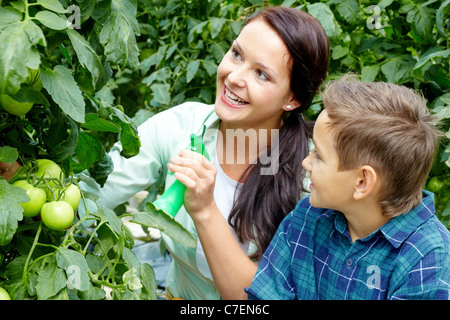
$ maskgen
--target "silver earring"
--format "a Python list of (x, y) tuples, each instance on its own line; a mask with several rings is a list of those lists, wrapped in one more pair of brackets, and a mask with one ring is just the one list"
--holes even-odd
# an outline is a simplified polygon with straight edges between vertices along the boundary
[(286, 107), (289, 111), (292, 107), (291, 105), (287, 105)]

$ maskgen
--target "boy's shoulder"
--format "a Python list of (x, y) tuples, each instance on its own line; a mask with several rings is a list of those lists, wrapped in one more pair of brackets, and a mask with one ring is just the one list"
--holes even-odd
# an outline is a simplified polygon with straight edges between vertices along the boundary
[[(322, 232), (323, 224), (330, 225), (329, 221), (333, 221), (335, 219), (328, 219), (337, 212), (331, 209), (319, 208), (312, 206), (310, 202), (310, 196), (307, 196), (299, 201), (294, 209), (286, 220), (288, 220), (291, 225), (293, 229), (304, 229), (306, 228), (311, 230), (311, 232)], [(318, 223), (322, 226), (317, 227)], [(322, 229), (317, 231), (317, 228)]]
[(448, 253), (450, 249), (450, 232), (439, 220), (435, 215), (434, 202), (434, 196), (431, 192), (423, 191), (423, 201), (409, 212), (405, 214), (392, 219), (386, 226), (390, 228), (382, 228), (384, 234), (395, 248), (399, 248), (403, 251), (411, 249), (421, 256), (426, 254), (429, 250), (442, 249)]
[(300, 200), (297, 204), (292, 213), (292, 219), (301, 219), (299, 220), (308, 219), (317, 219), (322, 216), (328, 216), (334, 213), (335, 211), (330, 209), (320, 208), (315, 207), (311, 205), (310, 200), (310, 196), (308, 195)]
[(419, 261), (428, 256), (432, 256), (436, 263), (441, 264), (445, 261), (445, 265), (450, 266), (450, 232), (439, 220), (434, 214), (428, 219), (406, 238), (400, 248), (399, 254), (406, 261), (412, 262), (413, 260)]

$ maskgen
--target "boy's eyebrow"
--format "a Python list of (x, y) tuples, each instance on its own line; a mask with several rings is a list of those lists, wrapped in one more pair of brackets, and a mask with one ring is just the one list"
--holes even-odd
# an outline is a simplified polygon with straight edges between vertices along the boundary
[(323, 154), (322, 153), (318, 145), (316, 140), (313, 138), (312, 138), (314, 145), (314, 147), (319, 154)]

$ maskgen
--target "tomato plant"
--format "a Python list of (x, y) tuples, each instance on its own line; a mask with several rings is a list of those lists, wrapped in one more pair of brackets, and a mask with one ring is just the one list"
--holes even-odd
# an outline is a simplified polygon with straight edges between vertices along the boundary
[[(141, 35), (137, 16), (137, 2), (133, 0), (95, 1), (76, 1), (71, 6), (64, 0), (31, 0), (7, 1), (0, 1), (0, 93), (5, 98), (0, 103), (0, 162), (11, 163), (18, 161), (22, 167), (9, 183), (0, 176), (0, 286), (4, 287), (14, 299), (106, 299), (106, 286), (111, 290), (111, 299), (156, 299), (156, 280), (151, 266), (139, 262), (132, 250), (134, 241), (129, 231), (115, 212), (97, 204), (98, 194), (78, 189), (78, 182), (102, 185), (114, 167), (107, 153), (115, 142), (121, 142), (123, 157), (133, 157), (139, 152), (140, 142), (133, 114), (127, 115), (120, 99), (111, 98), (117, 75), (134, 70), (139, 66), (137, 38)], [(12, 184), (18, 180), (25, 180), (33, 186), (46, 190), (47, 202), (41, 210), (42, 220), (29, 217), (22, 204), (36, 202), (26, 190)], [(141, 212), (135, 217), (136, 223), (156, 227), (155, 219), (159, 219), (158, 224), (175, 237), (185, 236), (180, 241), (192, 239), (191, 235), (173, 220), (155, 217), (146, 212)], [(71, 212), (65, 222), (50, 218), (55, 211), (57, 204), (63, 213)], [(83, 214), (73, 215), (81, 206)], [(12, 104), (9, 97), (18, 103)]]

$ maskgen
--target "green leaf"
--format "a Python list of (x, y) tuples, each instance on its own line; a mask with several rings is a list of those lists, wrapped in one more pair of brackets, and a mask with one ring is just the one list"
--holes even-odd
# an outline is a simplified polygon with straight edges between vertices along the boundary
[(129, 289), (133, 291), (133, 290), (137, 290), (143, 287), (141, 283), (136, 269), (134, 268), (132, 268), (130, 269), (124, 273), (122, 277), (124, 284), (126, 284)]
[[(450, 0), (445, 0), (439, 8), (436, 14), (436, 26), (438, 31), (442, 36), (447, 37), (448, 37), (448, 32), (445, 31), (445, 25), (446, 21), (448, 24), (448, 18), (450, 10)], [(443, 17), (447, 17), (446, 19)]]
[(211, 38), (213, 39), (217, 37), (217, 36), (221, 31), (226, 21), (226, 19), (225, 18), (221, 18), (214, 17), (211, 21)]
[(0, 178), (0, 246), (3, 246), (9, 243), (12, 239), (18, 226), (18, 221), (23, 220), (23, 209), (20, 203), (24, 203), (30, 201), (30, 200), (25, 190), (19, 187), (8, 184), (4, 178)]
[(5, 147), (0, 147), (0, 162), (9, 163), (16, 161), (19, 155), (17, 149), (9, 146), (3, 146)]
[(154, 96), (154, 100), (158, 103), (162, 105), (166, 105), (169, 104), (170, 100), (170, 94), (169, 89), (170, 91), (170, 85), (168, 84), (154, 84), (150, 87), (152, 91)]
[(66, 29), (69, 25), (67, 19), (63, 18), (52, 12), (48, 11), (40, 11), (35, 15), (35, 19), (39, 20), (42, 24), (51, 29), (56, 30), (62, 30)]
[(399, 10), (400, 13), (407, 13), (407, 22), (411, 24), (413, 28), (422, 39), (432, 39), (432, 31), (434, 24), (433, 13), (436, 11), (426, 6), (431, 2), (423, 3), (416, 3), (414, 0), (403, 5)]
[(140, 270), (141, 283), (149, 295), (149, 299), (154, 300), (158, 299), (157, 298), (156, 292), (157, 288), (157, 283), (155, 273), (153, 269), (149, 264), (145, 263), (141, 265)]
[(414, 63), (410, 56), (403, 55), (399, 55), (390, 59), (385, 63), (381, 66), (381, 70), (386, 77), (387, 81), (390, 82), (400, 84), (403, 82), (405, 77), (410, 73)]
[(58, 267), (63, 268), (65, 271), (67, 276), (69, 289), (74, 288), (81, 291), (88, 290), (90, 286), (90, 279), (88, 273), (89, 269), (85, 259), (83, 255), (76, 251), (65, 248), (58, 248), (58, 250), (56, 253), (56, 259)]
[(216, 74), (217, 70), (217, 66), (214, 62), (210, 61), (203, 61), (203, 63), (202, 63), (204, 68), (207, 72), (209, 76), (212, 76)]
[(64, 66), (58, 65), (52, 70), (45, 68), (41, 69), (41, 79), (44, 87), (63, 111), (75, 121), (83, 123), (85, 116), (85, 104), (81, 90), (78, 87), (72, 75), (71, 71)]
[(359, 5), (357, 1), (355, 0), (346, 0), (342, 1), (339, 1), (339, 4), (337, 5), (337, 9), (340, 15), (348, 22), (352, 24), (356, 22), (358, 19), (360, 15)]
[(340, 45), (338, 45), (332, 48), (332, 58), (333, 60), (337, 60), (347, 55), (349, 51), (349, 49), (348, 47), (344, 47)]
[(88, 69), (92, 76), (92, 83), (94, 87), (102, 76), (103, 72), (103, 66), (101, 61), (94, 49), (90, 45), (83, 36), (73, 29), (68, 29), (67, 32), (73, 47), (82, 66)]
[(119, 133), (120, 131), (120, 126), (110, 121), (103, 119), (98, 116), (98, 114), (93, 113), (89, 113), (85, 115), (85, 123), (81, 124), (82, 127), (86, 129), (95, 130), (93, 131), (110, 132)]
[(37, 43), (46, 47), (46, 41), (41, 29), (31, 20), (21, 21), (22, 14), (16, 10), (10, 7), (6, 8), (0, 7), (0, 93), (4, 93), (13, 94), (19, 90), (21, 84), (28, 76), (28, 68), (33, 69), (37, 69), (41, 62), (39, 52), (36, 47)]
[(119, 236), (122, 232), (122, 224), (123, 226), (122, 220), (118, 218), (114, 211), (108, 208), (104, 207), (103, 208), (98, 210), (98, 214), (101, 218), (103, 221), (107, 221), (107, 224), (110, 229), (119, 237)]
[(89, 289), (88, 290), (79, 292), (80, 298), (83, 300), (104, 300), (106, 296), (106, 292), (102, 289), (94, 286), (91, 284)]
[(39, 0), (38, 3), (44, 7), (55, 12), (60, 13), (65, 13), (68, 11), (61, 5), (60, 1), (56, 0)]
[(139, 26), (135, 16), (136, 14), (136, 1), (126, 0), (112, 0), (110, 7), (108, 10), (106, 19), (103, 24), (99, 37), (100, 43), (105, 46), (105, 55), (107, 56), (107, 60), (119, 64), (123, 67), (128, 66), (133, 69), (137, 67), (139, 63), (138, 57), (139, 53), (135, 36), (140, 34), (139, 31)]
[(380, 69), (379, 65), (375, 65), (373, 66), (364, 66), (361, 71), (361, 80), (365, 82), (370, 82), (374, 81)]
[(309, 14), (316, 18), (322, 25), (326, 33), (330, 38), (340, 36), (342, 32), (342, 30), (335, 18), (333, 13), (330, 8), (327, 4), (318, 2), (307, 6)]
[(19, 102), (31, 102), (34, 104), (38, 104), (49, 105), (49, 102), (41, 92), (36, 90), (32, 87), (22, 87), (14, 94), (9, 96), (15, 100)]
[(79, 135), (79, 131), (78, 127), (74, 121), (62, 112), (62, 110), (58, 110), (59, 114), (55, 112), (55, 118), (51, 117), (51, 126), (52, 130), (42, 138), (47, 147), (47, 150), (51, 159), (58, 163), (60, 163), (73, 154), (77, 146)]
[(5, 287), (9, 293), (12, 299), (17, 300), (23, 300), (28, 297), (27, 288), (28, 281), (29, 277), (27, 279), (23, 279), (23, 272), (27, 258), (26, 256), (17, 256), (14, 260), (7, 264), (6, 269), (5, 276), (7, 279)]
[(196, 60), (192, 60), (194, 61), (190, 61), (187, 66), (187, 70), (186, 83), (188, 83), (193, 79), (197, 72), (200, 65), (200, 61)]
[(89, 169), (90, 176), (95, 179), (98, 184), (102, 187), (106, 181), (108, 176), (113, 170), (114, 166), (110, 156), (105, 152), (104, 152), (102, 160), (93, 164)]
[(42, 300), (46, 300), (55, 295), (62, 289), (66, 287), (67, 281), (65, 274), (63, 269), (59, 268), (57, 264), (55, 255), (52, 255), (49, 262), (43, 270), (39, 272), (38, 282), (36, 286), (36, 291), (38, 299)]
[(120, 141), (122, 146), (121, 155), (126, 158), (132, 157), (138, 154), (140, 150), (141, 143), (136, 129), (133, 124), (122, 123), (122, 129), (120, 135)]
[(145, 207), (145, 212), (135, 213), (131, 221), (148, 227), (156, 228), (163, 232), (174, 240), (188, 247), (196, 247), (197, 243), (196, 239), (180, 224), (177, 221), (167, 214), (161, 211), (156, 209), (154, 205), (150, 202), (148, 202)]
[(89, 132), (79, 132), (78, 142), (75, 151), (76, 157), (77, 155), (78, 160), (84, 167), (88, 167), (92, 164), (101, 160), (104, 152), (103, 146), (99, 139), (96, 136)]
[(435, 60), (439, 58), (448, 59), (450, 53), (450, 49), (442, 50), (442, 47), (435, 47), (428, 50), (422, 55), (414, 66), (411, 75), (416, 78), (422, 81), (426, 81), (425, 77), (424, 75), (428, 68), (435, 64)]

